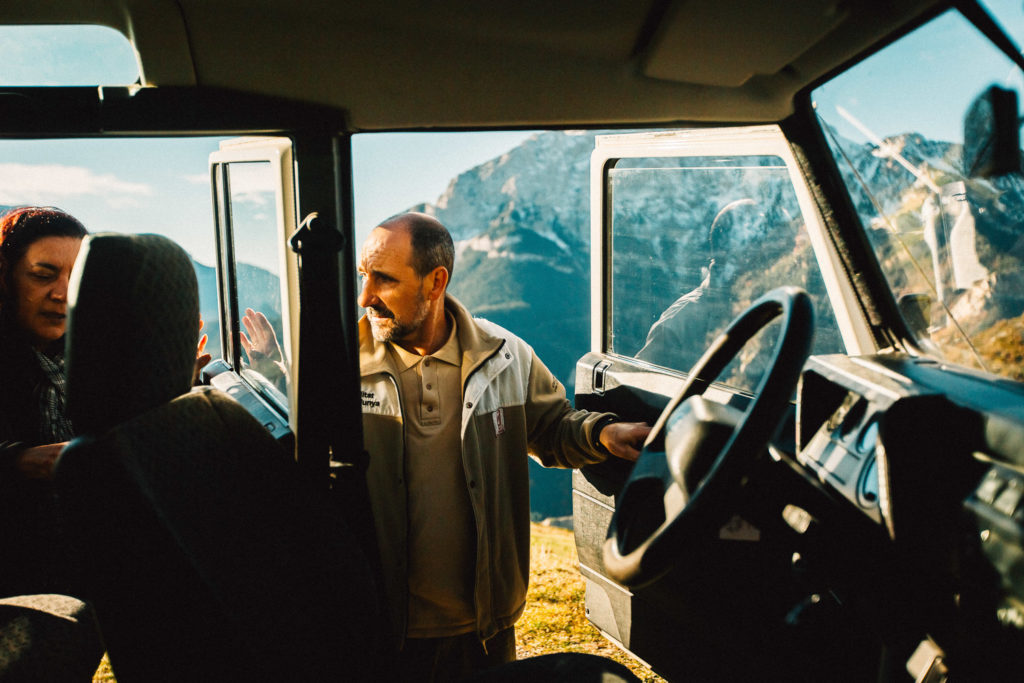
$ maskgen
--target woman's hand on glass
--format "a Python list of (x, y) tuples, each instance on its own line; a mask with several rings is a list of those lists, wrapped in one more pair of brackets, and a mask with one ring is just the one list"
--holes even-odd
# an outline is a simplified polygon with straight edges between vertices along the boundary
[(254, 366), (266, 360), (273, 362), (283, 362), (283, 355), (275, 331), (267, 318), (263, 313), (255, 311), (251, 308), (247, 308), (242, 320), (246, 332), (240, 332), (242, 347), (245, 352), (250, 364)]
[[(202, 334), (197, 345), (196, 359), (193, 371), (192, 384), (195, 385), (198, 383), (200, 372), (212, 359), (212, 355), (205, 352), (205, 347), (208, 341), (208, 334)], [(200, 316), (199, 325), (200, 332), (204, 326), (204, 322)]]

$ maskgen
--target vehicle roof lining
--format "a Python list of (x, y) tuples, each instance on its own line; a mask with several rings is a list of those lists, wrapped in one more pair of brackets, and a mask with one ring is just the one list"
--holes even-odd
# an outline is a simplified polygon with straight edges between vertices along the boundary
[[(0, 9), (3, 23), (98, 23), (124, 32), (138, 51), (144, 85), (226, 88), (345, 109), (352, 131), (481, 127), (534, 127), (633, 124), (667, 124), (683, 120), (752, 122), (779, 121), (792, 112), (794, 94), (929, 7), (937, 0), (868, 0), (858, 3), (823, 0), (767, 5), (759, 0), (737, 0), (726, 5), (715, 0), (612, 0), (598, 6), (588, 0), (532, 0), (497, 4), (460, 0), (438, 3), (402, 0), (378, 4), (337, 3), (328, 0), (57, 0), (39, 0), (33, 3), (11, 3)], [(310, 54), (317, 64), (334, 64), (333, 69), (311, 68)]]

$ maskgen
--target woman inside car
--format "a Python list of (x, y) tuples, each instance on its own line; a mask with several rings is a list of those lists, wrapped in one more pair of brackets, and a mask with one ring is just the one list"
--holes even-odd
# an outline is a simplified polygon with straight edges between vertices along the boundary
[(71, 271), (87, 231), (82, 223), (67, 213), (51, 207), (24, 207), (15, 209), (0, 218), (0, 547), (5, 560), (0, 561), (0, 596), (61, 592), (59, 547), (49, 482), (53, 465), (62, 448), (75, 432), (65, 413), (64, 350), (68, 286)]

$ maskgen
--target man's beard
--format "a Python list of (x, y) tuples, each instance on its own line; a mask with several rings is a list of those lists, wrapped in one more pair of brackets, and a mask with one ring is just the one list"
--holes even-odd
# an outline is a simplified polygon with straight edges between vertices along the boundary
[(420, 328), (429, 313), (429, 308), (426, 300), (422, 293), (418, 293), (416, 310), (411, 320), (399, 321), (392, 311), (383, 306), (366, 307), (374, 339), (379, 342), (391, 342), (404, 339), (410, 336)]

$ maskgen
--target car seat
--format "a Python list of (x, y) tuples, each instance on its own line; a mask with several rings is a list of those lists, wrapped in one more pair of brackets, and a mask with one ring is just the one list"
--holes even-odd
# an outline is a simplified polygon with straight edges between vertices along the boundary
[(72, 567), (77, 593), (93, 603), (118, 682), (176, 680), (357, 680), (372, 678), (381, 614), (369, 565), (327, 491), (313, 484), (259, 422), (227, 395), (208, 387), (191, 388), (200, 319), (194, 263), (182, 248), (162, 236), (101, 234), (87, 238), (72, 277), (67, 334), (68, 411), (79, 435), (64, 451), (55, 469), (58, 503), (71, 545)]
[(53, 683), (91, 681), (103, 655), (103, 648), (93, 612), (87, 604), (70, 596), (55, 594), (34, 594), (0, 598), (0, 680), (8, 683), (38, 681)]

